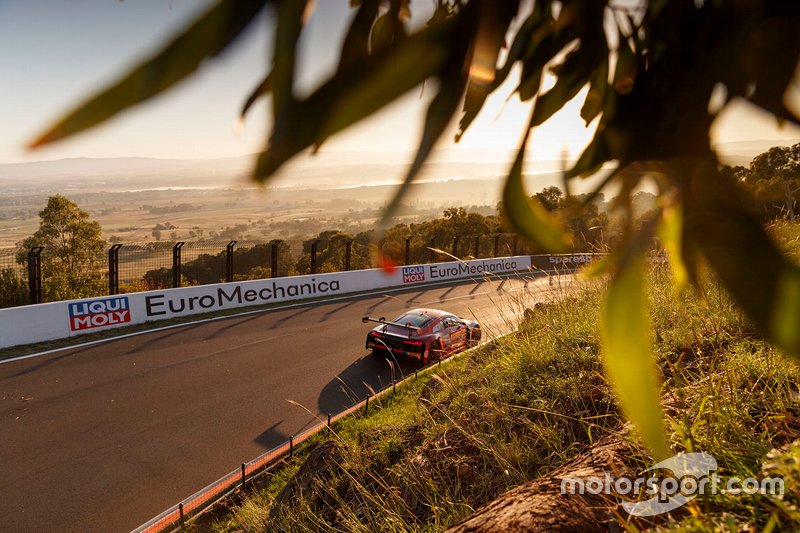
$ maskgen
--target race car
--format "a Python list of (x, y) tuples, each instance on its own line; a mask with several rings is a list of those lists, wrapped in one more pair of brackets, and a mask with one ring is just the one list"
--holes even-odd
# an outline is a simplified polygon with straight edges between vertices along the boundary
[(380, 324), (368, 333), (365, 347), (377, 355), (395, 354), (414, 357), (426, 364), (475, 345), (481, 340), (481, 330), (479, 322), (462, 319), (450, 313), (435, 309), (420, 308), (411, 310), (390, 321), (382, 317), (376, 319), (366, 316), (361, 319), (363, 323), (374, 322)]

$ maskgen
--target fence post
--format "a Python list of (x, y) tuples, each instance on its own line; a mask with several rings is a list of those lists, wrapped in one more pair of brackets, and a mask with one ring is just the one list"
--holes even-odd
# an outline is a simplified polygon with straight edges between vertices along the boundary
[(291, 457), (293, 456), (294, 448), (293, 436), (290, 436), (289, 439), (290, 450), (289, 451), (289, 456)]
[(44, 247), (38, 246), (31, 249), (28, 253), (27, 259), (28, 263), (28, 276), (30, 303), (35, 304), (42, 303), (42, 285), (41, 262), (41, 253)]
[(477, 259), (479, 255), (479, 253), (480, 235), (476, 235), (474, 241), (474, 252), (473, 256)]
[(351, 263), (352, 247), (354, 239), (349, 239), (346, 243), (345, 257), (345, 261), (344, 270), (349, 271), (351, 267)]
[(241, 467), (241, 476), (242, 490), (243, 492), (246, 488), (246, 464), (242, 462)]
[(494, 238), (494, 248), (493, 257), (498, 257), (499, 249), (499, 241), (501, 237), (501, 234), (496, 234)]
[(180, 530), (183, 531), (185, 530), (185, 518), (184, 507), (183, 503), (179, 503), (179, 516)]
[(185, 244), (185, 242), (177, 242), (173, 248), (173, 264), (172, 268), (173, 272), (173, 288), (177, 288), (181, 286), (181, 249)]
[(455, 258), (459, 257), (458, 256), (458, 250), (459, 236), (455, 236), (453, 240), (452, 251), (452, 256)]
[(283, 240), (274, 240), (271, 245), (271, 277), (278, 277), (278, 267), (279, 247)]
[(428, 262), (433, 263), (435, 260), (435, 250), (434, 252), (436, 242), (436, 238), (435, 236), (431, 238), (429, 249), (430, 247), (430, 261)]
[(118, 252), (122, 245), (123, 244), (113, 244), (108, 251), (108, 269), (109, 291), (109, 295), (117, 295), (119, 292), (119, 265)]
[(234, 247), (238, 241), (234, 240), (228, 243), (226, 247), (226, 269), (225, 282), (233, 282), (233, 263)]
[(405, 257), (404, 264), (408, 266), (411, 262), (411, 241), (414, 237), (408, 237), (405, 241)]
[(317, 258), (317, 248), (321, 241), (319, 239), (312, 241), (311, 250), (311, 264), (310, 262), (311, 270), (310, 274), (316, 274), (317, 264), (316, 266)]

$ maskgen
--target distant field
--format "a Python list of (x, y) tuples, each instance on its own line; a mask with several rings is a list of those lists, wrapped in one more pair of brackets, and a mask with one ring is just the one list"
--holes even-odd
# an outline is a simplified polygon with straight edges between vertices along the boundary
[[(80, 187), (58, 191), (75, 201), (102, 225), (105, 238), (115, 237), (123, 242), (154, 241), (153, 229), (161, 226), (161, 240), (188, 240), (213, 237), (263, 239), (284, 238), (294, 235), (309, 235), (326, 229), (371, 228), (394, 189), (392, 185), (377, 185), (330, 190), (318, 190), (286, 188), (274, 189), (180, 189), (106, 192)], [(498, 179), (452, 180), (416, 185), (408, 197), (406, 215), (413, 218), (435, 216), (445, 207), (476, 205), (494, 207), (497, 201)], [(0, 200), (0, 247), (10, 247), (34, 232), (39, 225), (38, 211), (42, 209), (48, 195), (57, 191), (5, 194)]]

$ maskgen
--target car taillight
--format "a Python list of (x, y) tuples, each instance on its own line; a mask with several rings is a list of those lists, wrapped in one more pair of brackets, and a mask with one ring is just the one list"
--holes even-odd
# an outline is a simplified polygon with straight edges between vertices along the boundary
[(369, 336), (373, 337), (377, 337), (379, 335), (378, 332), (377, 332), (373, 330), (369, 334)]
[(420, 346), (424, 343), (422, 341), (416, 340), (407, 340), (406, 343), (415, 346)]

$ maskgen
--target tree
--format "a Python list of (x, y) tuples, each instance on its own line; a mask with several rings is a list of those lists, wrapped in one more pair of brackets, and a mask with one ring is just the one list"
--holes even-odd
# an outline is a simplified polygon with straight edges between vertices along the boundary
[(49, 197), (45, 208), (39, 213), (40, 221), (39, 228), (34, 234), (18, 244), (17, 261), (21, 264), (27, 264), (27, 252), (37, 246), (45, 247), (42, 253), (42, 262), (43, 290), (45, 299), (50, 301), (98, 295), (104, 293), (103, 272), (106, 244), (102, 237), (100, 223), (91, 220), (87, 212), (79, 208), (75, 202), (61, 195), (54, 195)]
[(758, 155), (751, 161), (749, 168), (738, 166), (733, 168), (726, 166), (721, 169), (721, 174), (734, 179), (745, 193), (746, 204), (753, 209), (757, 217), (764, 221), (769, 221), (779, 217), (796, 218), (795, 207), (800, 199), (800, 143), (790, 147), (772, 147), (768, 151)]
[[(245, 102), (242, 116), (261, 95), (272, 96), (272, 129), (267, 150), (259, 156), (253, 176), (261, 182), (271, 178), (288, 160), (374, 113), (422, 83), (435, 88), (416, 155), (401, 186), (384, 213), (383, 229), (451, 120), (460, 114), (461, 133), (468, 128), (488, 97), (518, 65), (522, 69), (517, 94), (532, 106), (530, 121), (505, 183), (502, 206), (517, 230), (552, 251), (569, 249), (570, 233), (524, 191), (522, 176), (529, 131), (544, 123), (586, 87), (581, 115), (587, 123), (598, 120), (597, 134), (564, 178), (591, 175), (613, 160), (617, 165), (594, 193), (611, 184), (620, 187), (624, 234), (604, 268), (613, 275), (602, 317), (606, 371), (626, 411), (658, 458), (669, 454), (659, 413), (658, 392), (644, 310), (645, 255), (658, 227), (678, 277), (698, 283), (698, 258), (703, 257), (751, 318), (783, 351), (800, 356), (800, 271), (777, 250), (756, 218), (744, 207), (735, 183), (721, 174), (708, 136), (713, 121), (732, 99), (744, 99), (784, 120), (800, 124), (800, 119), (783, 104), (800, 56), (800, 2), (792, 0), (751, 1), (640, 0), (627, 7), (601, 0), (539, 0), (524, 14), (519, 0), (438, 0), (430, 23), (409, 36), (407, 26), (409, 0), (393, 0), (385, 11), (381, 0), (359, 0), (344, 37), (337, 69), (319, 86), (301, 95), (295, 91), (297, 43), (302, 32), (309, 0), (254, 1), (217, 3), (161, 50), (50, 127), (30, 144), (35, 147), (75, 134), (160, 93), (194, 73), (206, 58), (215, 56), (234, 42), (267, 4), (275, 4), (276, 28), (271, 71)], [(634, 225), (628, 198), (645, 176), (656, 178), (662, 203), (650, 222)], [(721, 87), (725, 91), (721, 105), (709, 108)], [(542, 83), (548, 69), (556, 77), (554, 85)]]
[(18, 273), (14, 268), (4, 268), (0, 270), (0, 308), (29, 304), (27, 282)]
[(535, 194), (534, 197), (547, 211), (552, 212), (558, 209), (563, 199), (563, 193), (561, 189), (555, 186), (550, 186)]

